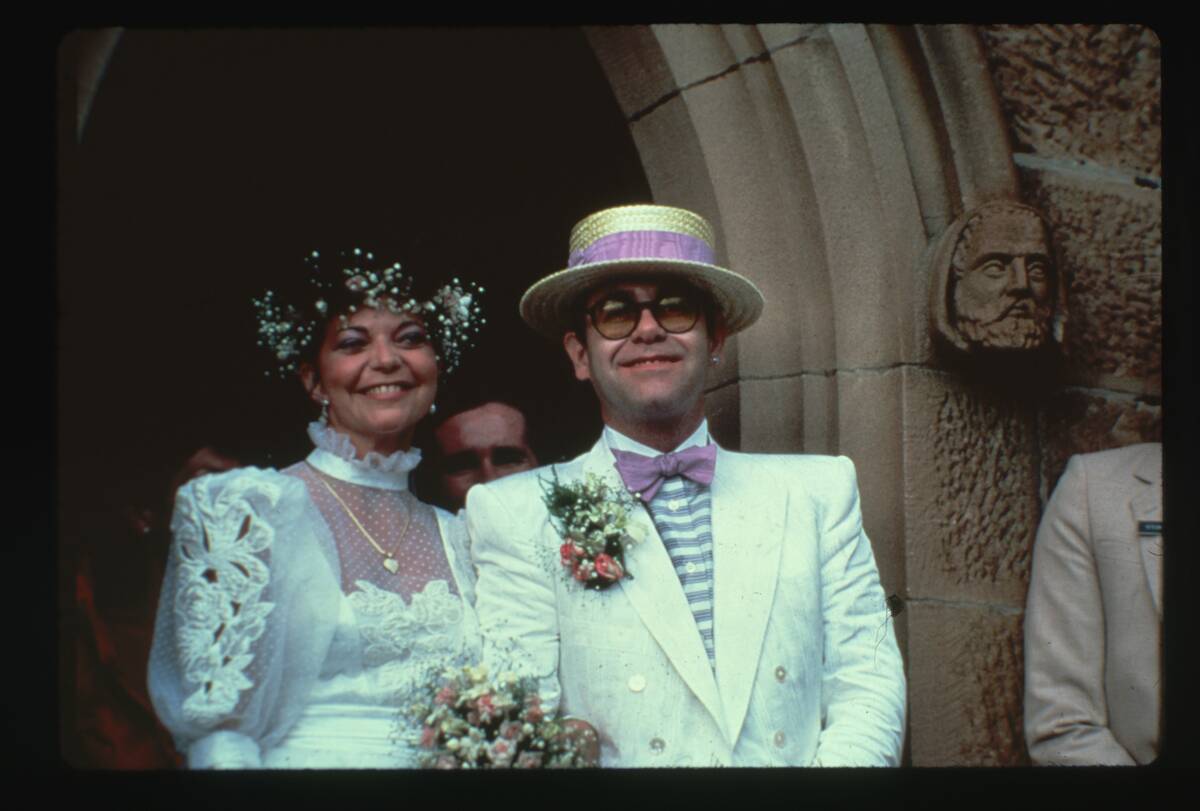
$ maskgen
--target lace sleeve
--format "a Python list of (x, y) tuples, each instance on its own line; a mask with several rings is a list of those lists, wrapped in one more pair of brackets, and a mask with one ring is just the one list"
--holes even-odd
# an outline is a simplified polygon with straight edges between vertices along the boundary
[(324, 527), (300, 481), (278, 473), (250, 468), (195, 479), (179, 491), (172, 523), (173, 542), (159, 605), (149, 669), (149, 691), (157, 713), (192, 767), (251, 767), (260, 765), (260, 751), (283, 736), (303, 705), (327, 650), (334, 629), (328, 617), (335, 617), (340, 590), (320, 534)]

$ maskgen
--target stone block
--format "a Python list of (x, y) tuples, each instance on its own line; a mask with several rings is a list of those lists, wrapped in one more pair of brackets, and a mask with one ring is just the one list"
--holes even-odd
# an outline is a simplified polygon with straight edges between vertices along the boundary
[(848, 456), (856, 465), (864, 528), (871, 540), (885, 593), (905, 593), (905, 529), (903, 514), (905, 480), (902, 439), (903, 373), (898, 367), (883, 371), (840, 370), (835, 377), (838, 408), (838, 441), (835, 453)]
[(717, 203), (703, 149), (688, 108), (681, 97), (676, 96), (631, 124), (630, 128), (655, 203), (682, 206), (705, 216), (718, 232), (717, 249), (719, 262), (723, 257), (725, 248), (721, 239), (722, 230)]
[(905, 533), (908, 540), (907, 586), (910, 596), (988, 602), (1017, 608), (1024, 605), (1034, 536), (1040, 515), (1039, 490), (1040, 475), (1036, 404), (1030, 399), (1011, 397), (1003, 387), (986, 389), (942, 373), (910, 368), (905, 371), (904, 409)]
[(801, 452), (819, 454), (839, 454), (839, 448), (839, 386), (834, 374), (814, 373), (801, 375), (803, 400)]
[(789, 23), (785, 24), (761, 24), (756, 26), (763, 42), (767, 48), (772, 50), (790, 45), (804, 38), (821, 32), (828, 27), (824, 24), (815, 24), (811, 23), (803, 24)]
[(1068, 280), (1066, 339), (1065, 343), (1071, 380), (1086, 385), (1111, 387), (1136, 393), (1153, 394), (1161, 393), (1162, 315), (1162, 259), (1161, 192), (1133, 185), (1094, 181), (1047, 172), (1022, 172), (1028, 200), (1046, 213), (1054, 225), (1055, 238)]
[[(903, 360), (907, 348), (911, 357), (913, 297), (912, 256), (889, 239), (893, 232), (872, 154), (871, 142), (837, 43), (826, 33), (772, 54), (772, 60), (810, 176), (811, 192), (822, 239), (808, 250), (822, 249), (829, 270), (838, 368), (883, 367)], [(918, 238), (923, 236), (918, 217), (910, 220)], [(876, 90), (886, 96), (882, 82)], [(753, 65), (741, 71), (750, 75)]]
[[(754, 63), (719, 80), (691, 88), (682, 94), (682, 105), (673, 100), (634, 124), (636, 140), (643, 124), (656, 128), (653, 147), (669, 152), (680, 173), (700, 174), (709, 181), (719, 209), (718, 257), (725, 254), (731, 268), (751, 278), (761, 289), (767, 302), (761, 320), (740, 336), (739, 365), (743, 377), (776, 377), (811, 370), (828, 370), (834, 366), (832, 304), (819, 223), (807, 180), (809, 175), (789, 118), (782, 111), (781, 93), (771, 66)], [(689, 169), (677, 155), (685, 149), (690, 162), (693, 136), (702, 155)], [(681, 186), (690, 181), (672, 176), (670, 185)], [(655, 188), (656, 201), (673, 202), (660, 196)]]
[(673, 75), (676, 86), (683, 88), (714, 78), (737, 64), (739, 60), (730, 47), (720, 26), (695, 24), (658, 24), (651, 27)]
[(804, 449), (804, 435), (806, 399), (806, 376), (796, 375), (787, 377), (770, 379), (744, 379), (740, 382), (741, 412), (747, 418), (741, 427), (741, 449), (747, 452), (780, 453), (798, 453)]
[(740, 386), (736, 381), (708, 391), (705, 396), (705, 409), (710, 431), (720, 446), (731, 450), (741, 450), (742, 446), (740, 433), (741, 401)]
[(1144, 442), (1162, 442), (1162, 406), (1145, 403), (1130, 396), (1089, 390), (1066, 389), (1051, 398), (1042, 414), (1041, 431), (1043, 448), (1041, 470), (1042, 483), (1041, 493), (1043, 504), (1056, 485), (1071, 456)]
[(1003, 108), (1010, 121), (1015, 152), (1032, 152), (1041, 156), (1082, 158), (1135, 174), (1162, 176), (1161, 94), (1161, 48), (1154, 31), (1138, 25), (1041, 25), (986, 25), (978, 27)]
[(608, 79), (622, 113), (627, 119), (644, 111), (676, 91), (673, 76), (656, 38), (650, 26), (585, 26), (584, 33)]
[(1029, 760), (1023, 736), (1023, 689), (1022, 612), (998, 611), (986, 606), (938, 603), (909, 599), (904, 613), (907, 623), (909, 715), (909, 734), (913, 766), (1028, 766)]
[(767, 53), (767, 47), (758, 28), (751, 25), (724, 24), (720, 26), (728, 46), (739, 64), (748, 59), (762, 57)]
[(880, 228), (869, 237), (886, 245), (886, 261), (878, 268), (895, 296), (890, 305), (900, 325), (900, 357), (906, 362), (919, 362), (928, 358), (926, 268), (919, 260), (926, 247), (927, 236), (917, 189), (921, 181), (914, 177), (918, 169), (907, 149), (901, 122), (904, 114), (914, 111), (897, 111), (884, 66), (866, 26), (842, 24), (827, 27), (848, 81), (869, 154), (874, 192), (878, 195), (880, 210), (887, 213), (873, 227)]

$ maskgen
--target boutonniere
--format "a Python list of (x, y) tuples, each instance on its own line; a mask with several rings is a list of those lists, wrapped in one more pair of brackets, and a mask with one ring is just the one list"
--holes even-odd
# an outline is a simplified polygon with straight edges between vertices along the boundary
[(564, 484), (560, 481), (554, 468), (553, 481), (540, 480), (551, 522), (564, 541), (560, 548), (560, 560), (571, 576), (585, 587), (597, 590), (608, 588), (623, 578), (634, 578), (625, 566), (624, 554), (630, 546), (643, 540), (640, 527), (630, 522), (630, 511), (636, 507), (633, 500), (623, 488), (616, 487), (597, 475), (588, 473), (583, 479)]

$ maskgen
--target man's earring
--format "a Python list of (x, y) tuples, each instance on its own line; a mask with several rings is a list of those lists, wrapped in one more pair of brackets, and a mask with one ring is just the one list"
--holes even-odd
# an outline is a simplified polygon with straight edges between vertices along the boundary
[(320, 419), (322, 423), (328, 424), (330, 400), (324, 398), (321, 402), (321, 410)]
[(437, 411), (437, 407), (436, 403), (431, 403), (430, 409), (429, 410), (429, 414), (431, 415), (436, 414)]
[(716, 355), (712, 355), (714, 356), (711, 356), (711, 360), (712, 364), (717, 365), (720, 361), (720, 356)]

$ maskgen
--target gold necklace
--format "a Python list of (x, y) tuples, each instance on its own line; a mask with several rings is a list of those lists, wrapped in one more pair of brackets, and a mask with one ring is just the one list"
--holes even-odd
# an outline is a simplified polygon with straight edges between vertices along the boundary
[[(397, 573), (400, 567), (394, 556), (388, 553), (379, 545), (337, 493), (322, 475), (317, 477), (343, 509), (370, 544), (383, 558), (382, 564), (386, 570), (393, 574)], [(400, 543), (404, 539), (411, 524), (415, 510), (410, 508), (405, 526), (400, 535)]]

